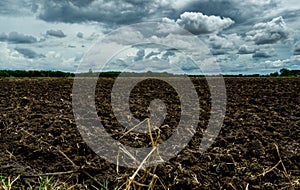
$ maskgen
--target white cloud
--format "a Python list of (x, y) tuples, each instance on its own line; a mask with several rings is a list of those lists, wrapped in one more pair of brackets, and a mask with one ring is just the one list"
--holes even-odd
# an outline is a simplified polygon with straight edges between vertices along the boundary
[(278, 67), (283, 67), (285, 63), (285, 60), (278, 60), (272, 61), (268, 60), (264, 62), (266, 63), (265, 64), (269, 65), (267, 66)]
[(283, 68), (294, 69), (299, 70), (299, 68), (300, 56), (298, 55), (294, 55), (287, 59), (270, 60), (266, 60), (264, 63), (269, 66), (271, 66), (275, 68)]
[(115, 31), (111, 33), (110, 33), (105, 42), (113, 42), (124, 45), (139, 43), (142, 41), (143, 41), (144, 38), (142, 33), (134, 28), (128, 27), (129, 28), (118, 30), (117, 32)]
[(234, 33), (235, 34), (223, 35), (211, 35), (208, 40), (208, 42), (213, 49), (223, 49), (232, 50), (238, 48), (242, 40), (240, 36)]
[(181, 14), (179, 19), (177, 19), (176, 23), (181, 26), (185, 29), (196, 35), (201, 34), (211, 33), (218, 32), (234, 24), (234, 21), (229, 18), (222, 18), (218, 16), (208, 16), (203, 14), (199, 12), (186, 12), (182, 14)]
[(62, 57), (61, 53), (59, 53), (54, 51), (50, 51), (46, 53), (46, 57), (52, 59), (57, 59)]
[(209, 40), (210, 44), (212, 48), (217, 49), (226, 49), (231, 48), (233, 47), (233, 43), (227, 39), (226, 38), (215, 35), (211, 36), (210, 35)]
[(1, 53), (0, 60), (0, 68), (3, 69), (23, 69), (24, 67), (26, 68), (29, 66), (28, 63), (23, 55), (14, 50), (12, 50), (8, 47), (8, 43), (6, 42), (0, 42), (0, 55)]
[(160, 6), (165, 7), (172, 7), (174, 9), (179, 10), (183, 8), (188, 5), (188, 4), (193, 2), (193, 0), (183, 0), (185, 1), (181, 0), (156, 0), (155, 2), (159, 4)]
[(202, 39), (207, 43), (210, 49), (211, 47), (211, 53), (216, 56), (228, 54), (235, 54), (241, 43), (243, 43), (243, 39), (238, 34), (235, 33), (231, 34), (213, 35), (211, 35), (207, 38)]
[(247, 33), (247, 35), (246, 40), (253, 41), (258, 45), (265, 44), (273, 44), (275, 43), (284, 41), (288, 39), (291, 31), (287, 28), (285, 23), (283, 17), (279, 16), (281, 17), (274, 18), (272, 21), (264, 23), (259, 23), (254, 25), (253, 30)]

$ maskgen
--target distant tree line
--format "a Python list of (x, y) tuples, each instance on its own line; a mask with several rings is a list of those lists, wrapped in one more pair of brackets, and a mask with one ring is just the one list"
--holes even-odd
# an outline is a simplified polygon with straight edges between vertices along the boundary
[(276, 77), (280, 76), (285, 77), (299, 77), (300, 75), (300, 70), (291, 70), (284, 68), (283, 68), (279, 71), (281, 72), (278, 72), (270, 73), (271, 78), (272, 77)]
[(173, 74), (165, 72), (153, 72), (149, 71), (141, 73), (131, 72), (122, 72), (116, 71), (98, 72), (92, 72), (91, 70), (87, 73), (76, 73), (76, 76), (80, 76), (95, 77), (99, 76), (100, 77), (118, 77), (121, 73), (123, 77), (139, 77), (152, 76), (161, 77), (174, 76), (178, 76)]
[(221, 75), (224, 77), (250, 77), (248, 78), (255, 77), (259, 77), (262, 75), (258, 74), (244, 74), (232, 75), (234, 74), (230, 75), (226, 74), (228, 75)]
[(19, 70), (0, 70), (0, 77), (72, 77), (76, 76), (72, 73), (65, 72), (59, 71), (41, 71), (33, 70), (29, 71)]
[[(29, 71), (19, 70), (0, 70), (0, 77), (75, 77), (75, 74), (73, 73), (58, 71), (43, 71), (33, 70)], [(265, 75), (255, 74), (251, 74), (247, 75), (243, 74), (231, 75), (222, 75), (225, 77), (261, 77), (259, 76), (268, 77), (268, 76), (275, 77), (300, 77), (300, 70), (291, 70), (284, 68), (283, 68), (278, 72), (276, 72)], [(80, 76), (95, 77), (99, 76), (102, 77), (118, 77), (121, 73), (121, 72), (116, 71), (102, 72), (93, 72), (92, 70), (88, 70), (90, 71), (86, 73), (76, 73), (76, 76)], [(157, 76), (161, 77), (176, 76), (181, 76), (179, 75), (173, 74), (165, 72), (159, 73), (149, 71), (145, 73), (133, 73), (127, 72), (128, 73), (123, 73), (122, 72), (122, 76), (134, 77), (143, 76)], [(190, 77), (204, 77), (204, 75), (187, 75)]]

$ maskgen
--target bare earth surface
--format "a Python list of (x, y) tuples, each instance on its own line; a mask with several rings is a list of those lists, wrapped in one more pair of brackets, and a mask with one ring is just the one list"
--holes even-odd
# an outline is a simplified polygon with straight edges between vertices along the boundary
[[(160, 183), (156, 183), (155, 189), (292, 189), (300, 189), (300, 78), (226, 78), (227, 100), (227, 109), (224, 124), (217, 139), (207, 151), (201, 154), (198, 149), (210, 115), (210, 95), (205, 79), (201, 78), (194, 78), (193, 82), (199, 96), (200, 111), (198, 129), (188, 146), (181, 151), (177, 157), (157, 167), (155, 174), (160, 178)], [(117, 174), (117, 166), (101, 158), (88, 147), (83, 140), (78, 130), (74, 119), (72, 107), (72, 79), (29, 79), (5, 78), (0, 80), (0, 175), (5, 176), (21, 176), (17, 186), (25, 188), (44, 175), (54, 176), (57, 180), (75, 185), (75, 189), (92, 189), (96, 187), (101, 189), (100, 183), (109, 182), (109, 189), (122, 186), (135, 170), (119, 166)], [(180, 117), (180, 102), (175, 90), (169, 85), (163, 82), (155, 80), (147, 80), (134, 88), (130, 96), (131, 110), (134, 116), (142, 121), (149, 116), (148, 107), (151, 100), (159, 98), (165, 102), (168, 113), (164, 122), (169, 127), (162, 127), (160, 137), (162, 142), (174, 133)], [(112, 112), (110, 104), (110, 92), (115, 79), (110, 78), (100, 79), (96, 94), (96, 106), (98, 115), (106, 129), (116, 140), (126, 132), (119, 123)], [(151, 142), (149, 136), (135, 133), (130, 133), (119, 141), (124, 144), (136, 147), (149, 146)]]

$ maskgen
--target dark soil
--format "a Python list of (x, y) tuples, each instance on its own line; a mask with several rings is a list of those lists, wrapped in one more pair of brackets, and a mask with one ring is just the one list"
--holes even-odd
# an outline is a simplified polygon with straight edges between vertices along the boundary
[[(197, 132), (187, 147), (180, 152), (177, 157), (157, 167), (155, 173), (160, 179), (161, 183), (156, 183), (155, 189), (163, 189), (163, 184), (168, 189), (296, 189), (300, 189), (300, 78), (226, 78), (227, 100), (227, 109), (223, 126), (218, 137), (211, 147), (204, 154), (198, 151), (199, 146), (210, 115), (210, 94), (205, 79), (201, 78), (194, 78), (193, 82), (199, 96), (200, 112)], [(32, 79), (4, 78), (0, 81), (0, 176), (22, 176), (18, 182), (18, 187), (26, 187), (36, 181), (43, 175), (55, 176), (55, 179), (75, 185), (75, 189), (92, 189), (96, 187), (101, 189), (100, 183), (109, 182), (109, 189), (122, 186), (129, 177), (133, 175), (135, 169), (120, 167), (117, 174), (117, 166), (101, 158), (88, 147), (83, 140), (78, 130), (74, 119), (72, 107), (72, 79)], [(180, 102), (175, 90), (169, 85), (163, 82), (155, 80), (148, 80), (141, 83), (133, 89), (130, 98), (130, 108), (134, 116), (142, 121), (149, 116), (148, 106), (152, 99), (162, 99), (167, 106), (167, 115), (164, 123), (170, 127), (161, 129), (161, 140), (164, 141), (174, 133), (180, 117)], [(110, 93), (114, 80), (110, 78), (101, 79), (97, 89), (96, 106), (98, 115), (106, 129), (117, 140), (125, 131), (115, 118), (110, 105)], [(136, 133), (130, 133), (120, 141), (124, 144), (136, 147), (150, 146), (150, 136)], [(68, 172), (59, 174), (58, 172)]]

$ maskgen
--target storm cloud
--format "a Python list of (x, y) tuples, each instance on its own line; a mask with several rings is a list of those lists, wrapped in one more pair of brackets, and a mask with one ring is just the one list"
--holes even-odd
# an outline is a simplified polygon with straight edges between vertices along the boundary
[(58, 0), (43, 0), (34, 2), (39, 18), (51, 22), (66, 22), (71, 23), (91, 21), (95, 21), (105, 23), (109, 25), (120, 24), (126, 24), (157, 19), (165, 17), (175, 20), (179, 18), (182, 13), (187, 12), (200, 12), (208, 16), (216, 15), (225, 18), (230, 18), (238, 23), (242, 23), (253, 20), (255, 17), (269, 10), (278, 6), (278, 2), (273, 0), (267, 1), (247, 0), (243, 1), (237, 0), (200, 0), (202, 1), (188, 0), (184, 1), (178, 0), (168, 0), (160, 1), (156, 0), (152, 1), (146, 0), (118, 0), (114, 1), (106, 0), (66, 0), (62, 1)]
[(124, 24), (135, 23), (140, 21), (144, 18), (153, 15), (155, 10), (159, 8), (158, 4), (151, 1), (143, 0), (139, 1), (131, 0), (120, 0), (116, 1), (102, 0), (89, 0), (85, 1), (73, 0), (66, 0), (62, 1), (58, 0), (43, 0), (37, 3), (38, 9), (38, 14), (39, 18), (46, 21), (55, 22), (64, 22), (73, 23), (91, 21), (95, 21), (105, 23), (110, 25), (117, 24)]

